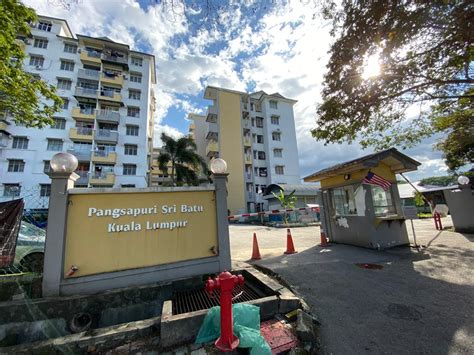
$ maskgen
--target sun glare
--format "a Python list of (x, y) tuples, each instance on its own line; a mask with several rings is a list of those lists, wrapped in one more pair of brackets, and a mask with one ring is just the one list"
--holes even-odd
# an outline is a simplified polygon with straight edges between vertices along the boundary
[(374, 54), (366, 59), (365, 64), (363, 68), (362, 78), (365, 80), (378, 76), (381, 72), (381, 68), (379, 62), (379, 56), (378, 54)]

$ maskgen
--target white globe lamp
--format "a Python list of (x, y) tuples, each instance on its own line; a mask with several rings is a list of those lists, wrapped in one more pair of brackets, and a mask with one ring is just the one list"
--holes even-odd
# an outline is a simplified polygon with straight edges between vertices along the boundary
[(58, 153), (53, 156), (50, 162), (51, 169), (55, 172), (59, 172), (70, 173), (74, 172), (78, 165), (78, 161), (76, 157), (73, 155), (68, 153), (60, 152), (62, 153)]
[(218, 159), (212, 159), (210, 163), (210, 170), (211, 170), (213, 174), (225, 174), (227, 171), (227, 165), (226, 161), (220, 158), (216, 158)]
[(465, 185), (469, 184), (470, 180), (467, 176), (464, 176), (462, 175), (458, 177), (457, 181), (459, 185)]

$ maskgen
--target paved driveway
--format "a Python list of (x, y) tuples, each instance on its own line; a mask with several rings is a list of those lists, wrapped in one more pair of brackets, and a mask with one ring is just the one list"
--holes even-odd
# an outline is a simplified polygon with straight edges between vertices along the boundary
[[(325, 249), (315, 246), (319, 239), (319, 229), (314, 227), (292, 229), (296, 247), (300, 253), (286, 256), (281, 254), (284, 250), (287, 231), (260, 228), (259, 241), (263, 259), (258, 263), (281, 275), (307, 302), (314, 313), (318, 315), (322, 323), (321, 333), (323, 353), (344, 354), (366, 353), (381, 354), (443, 354), (474, 353), (474, 277), (473, 268), (474, 250), (473, 246), (474, 236), (445, 231), (441, 232), (434, 230), (432, 220), (420, 220), (415, 222), (418, 242), (427, 246), (420, 251), (408, 248), (398, 248), (383, 252), (343, 245), (334, 245)], [(251, 226), (231, 226), (231, 238), (232, 254), (235, 260), (247, 260), (251, 252)], [(357, 267), (355, 263), (372, 263), (383, 265), (382, 269), (365, 269)], [(446, 219), (444, 223), (449, 225), (450, 221)]]

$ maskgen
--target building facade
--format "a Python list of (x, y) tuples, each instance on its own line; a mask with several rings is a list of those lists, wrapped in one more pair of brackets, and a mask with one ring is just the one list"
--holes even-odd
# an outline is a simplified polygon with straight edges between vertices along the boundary
[(153, 116), (155, 101), (152, 85), (156, 83), (154, 55), (132, 51), (128, 45), (114, 42), (106, 37), (98, 38), (72, 34), (66, 20), (40, 16), (38, 22), (33, 24), (30, 37), (18, 36), (26, 54), (24, 69), (56, 86), (58, 95), (63, 98), (64, 104), (62, 110), (56, 114), (52, 126), (40, 129), (17, 125), (4, 112), (0, 126), (0, 178), (1, 188), (0, 195), (3, 200), (17, 196), (24, 197), (27, 208), (46, 208), (50, 191), (49, 162), (54, 154), (66, 151), (76, 156), (79, 162), (76, 173), (80, 176), (76, 183), (76, 187), (145, 187), (150, 185), (149, 167), (152, 159), (153, 139)]
[(232, 214), (262, 210), (267, 208), (267, 203), (262, 199), (264, 189), (271, 184), (300, 184), (300, 177), (293, 108), (296, 101), (284, 97), (277, 93), (269, 95), (262, 91), (250, 94), (242, 92), (208, 86), (205, 91), (204, 98), (212, 101), (205, 116), (193, 115), (188, 116), (194, 121), (190, 128), (190, 132), (195, 139), (199, 153), (209, 160), (215, 157), (223, 158), (227, 162), (229, 175), (228, 188), (228, 203), (229, 209)]

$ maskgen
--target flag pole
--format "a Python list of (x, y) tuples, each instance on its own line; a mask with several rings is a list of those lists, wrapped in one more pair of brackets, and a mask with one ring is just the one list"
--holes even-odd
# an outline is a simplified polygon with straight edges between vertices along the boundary
[(419, 193), (424, 201), (427, 202), (430, 207), (433, 208), (431, 201), (429, 201), (414, 185), (402, 174), (404, 173), (399, 173), (400, 177), (401, 175), (405, 181), (418, 193)]

